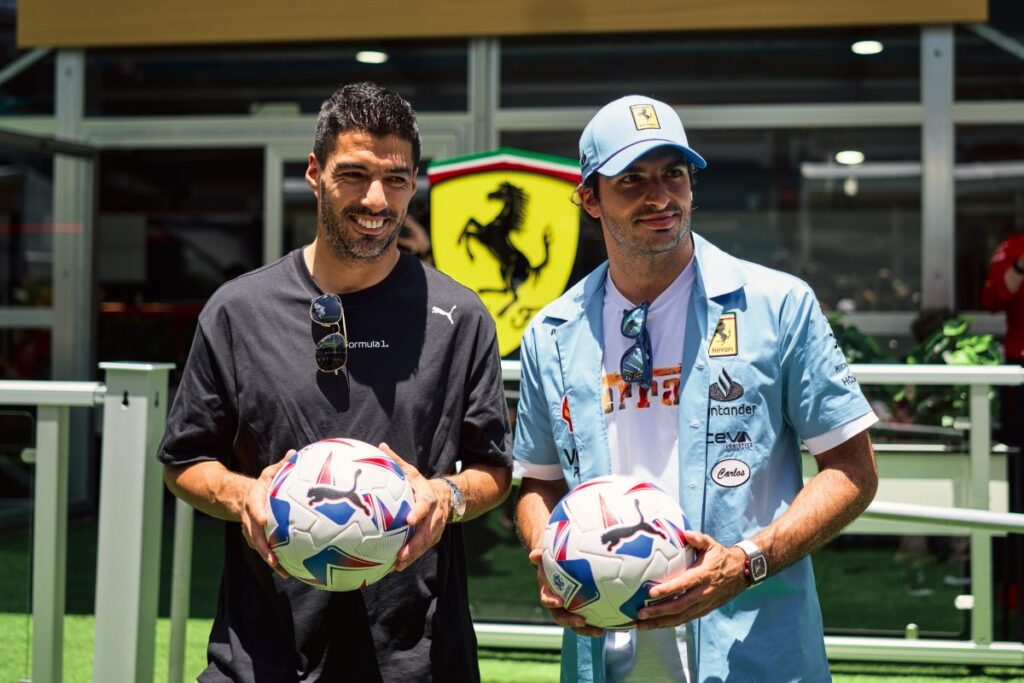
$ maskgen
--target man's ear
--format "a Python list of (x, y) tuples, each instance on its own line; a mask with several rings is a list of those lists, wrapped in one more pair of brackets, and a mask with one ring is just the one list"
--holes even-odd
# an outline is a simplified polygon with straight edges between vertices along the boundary
[(581, 206), (592, 219), (599, 219), (601, 215), (601, 211), (599, 203), (592, 189), (585, 185), (580, 185), (578, 190)]
[(321, 170), (318, 162), (314, 154), (310, 153), (308, 160), (308, 164), (305, 176), (307, 184), (312, 190), (319, 201), (319, 191), (321, 176)]

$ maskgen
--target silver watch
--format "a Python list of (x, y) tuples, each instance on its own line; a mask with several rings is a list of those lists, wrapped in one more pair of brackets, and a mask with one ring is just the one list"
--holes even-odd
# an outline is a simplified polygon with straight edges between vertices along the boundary
[(464, 493), (458, 485), (448, 477), (441, 477), (441, 480), (447, 484), (451, 491), (451, 503), (449, 516), (447, 521), (450, 523), (456, 523), (461, 522), (466, 512), (467, 505)]
[(747, 582), (748, 587), (753, 587), (762, 583), (767, 577), (769, 572), (767, 558), (758, 546), (750, 540), (742, 540), (734, 545), (738, 547), (745, 553), (744, 576)]

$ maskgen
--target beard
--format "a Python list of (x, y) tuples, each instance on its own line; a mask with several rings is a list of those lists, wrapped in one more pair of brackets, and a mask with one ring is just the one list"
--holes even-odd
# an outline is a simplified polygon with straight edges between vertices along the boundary
[[(405, 213), (400, 214), (390, 209), (377, 213), (363, 209), (349, 209), (338, 213), (332, 212), (322, 180), (319, 189), (320, 197), (318, 204), (319, 221), (322, 228), (326, 243), (333, 255), (342, 260), (374, 261), (380, 258), (396, 241), (405, 218)], [(368, 235), (357, 232), (346, 225), (350, 216), (364, 216), (391, 221), (391, 228), (379, 235)]]
[(620, 248), (624, 254), (638, 258), (649, 259), (674, 250), (690, 235), (692, 210), (689, 205), (683, 206), (672, 204), (664, 210), (678, 213), (678, 222), (668, 234), (661, 235), (642, 232), (633, 227), (633, 221), (642, 217), (645, 213), (638, 213), (631, 216), (625, 221), (609, 220), (606, 213), (602, 215), (602, 225), (610, 237)]

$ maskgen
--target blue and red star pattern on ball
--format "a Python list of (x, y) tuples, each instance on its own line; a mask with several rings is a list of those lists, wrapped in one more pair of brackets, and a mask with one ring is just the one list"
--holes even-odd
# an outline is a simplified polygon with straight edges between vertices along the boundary
[(570, 611), (575, 611), (598, 599), (600, 595), (589, 560), (581, 559), (567, 560), (567, 552), (571, 526), (567, 510), (565, 506), (569, 499), (563, 499), (552, 512), (550, 522), (557, 522), (554, 546), (555, 550), (554, 559), (560, 568), (579, 584), (579, 588), (564, 608)]
[(404, 473), (397, 463), (386, 457), (370, 457), (353, 460), (356, 463), (362, 463), (383, 468), (389, 470), (404, 481), (406, 478)]
[(276, 497), (289, 472), (293, 469), (297, 461), (298, 453), (295, 453), (285, 461), (271, 482), (269, 503), (270, 501), (271, 514), (276, 524), (276, 528), (268, 535), (268, 542), (271, 548), (287, 545), (290, 541), (289, 521), (290, 511), (290, 504), (286, 501)]
[(329, 586), (331, 577), (336, 572), (351, 569), (362, 569), (381, 566), (381, 563), (359, 558), (346, 553), (335, 546), (330, 546), (302, 562), (313, 578), (312, 582), (322, 586)]

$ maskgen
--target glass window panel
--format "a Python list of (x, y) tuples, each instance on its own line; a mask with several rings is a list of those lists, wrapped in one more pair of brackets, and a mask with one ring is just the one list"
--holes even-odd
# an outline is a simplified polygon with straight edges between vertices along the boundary
[[(15, 115), (52, 114), (54, 110), (53, 86), (54, 78), (54, 56), (52, 51), (49, 55), (0, 85), (0, 116)], [(16, 40), (15, 5), (0, 4), (0, 68), (10, 64), (30, 51), (17, 48)]]
[(44, 380), (50, 378), (51, 360), (51, 332), (47, 329), (15, 329), (0, 329), (0, 380)]
[[(756, 32), (752, 31), (634, 34), (503, 39), (501, 54), (501, 107), (600, 106), (620, 96), (640, 92), (676, 104), (719, 104), (821, 102), (911, 101), (919, 100), (919, 33), (916, 28)], [(869, 39), (883, 42), (883, 52), (873, 55), (857, 55), (850, 50), (854, 42)]]
[[(1010, 52), (978, 34), (969, 27), (957, 27), (956, 32), (955, 97), (959, 100), (991, 100), (1024, 99), (1024, 63), (1019, 55)], [(1016, 43), (1018, 49), (1024, 42), (1024, 13), (1018, 0), (989, 0), (990, 21), (984, 26), (998, 32), (999, 36)]]
[(1014, 234), (1024, 233), (1024, 126), (961, 126), (956, 129), (956, 301), (958, 308), (965, 310), (981, 310), (980, 295), (987, 273), (988, 263), (994, 249), (1001, 241)]
[[(814, 570), (826, 635), (903, 637), (907, 624), (917, 624), (922, 637), (965, 638), (969, 636), (969, 613), (954, 608), (955, 597), (969, 590), (968, 551), (969, 539), (965, 537), (865, 536), (846, 534), (813, 554)], [(864, 585), (871, 585), (873, 593), (870, 609), (864, 609)]]
[(173, 361), (181, 373), (200, 309), (210, 295), (224, 282), (262, 264), (262, 212), (263, 156), (260, 150), (150, 150), (102, 153), (97, 230), (97, 278), (101, 291), (98, 330), (98, 360)]
[[(689, 132), (692, 144), (710, 163), (696, 178), (693, 229), (732, 254), (797, 275), (809, 281), (826, 311), (917, 310), (920, 296), (921, 219), (920, 214), (920, 136), (917, 128), (853, 129), (698, 130)], [(576, 157), (577, 131), (551, 131), (547, 132), (504, 132), (501, 144), (528, 150)], [(843, 166), (834, 162), (836, 152), (854, 149), (865, 153), (865, 162), (858, 166)]]
[[(419, 42), (399, 41), (358, 44), (333, 44), (281, 46), (199, 47), (188, 48), (91, 50), (87, 56), (87, 113), (94, 115), (143, 115), (287, 113), (317, 113), (323, 101), (341, 83), (372, 80), (394, 89), (408, 99), (418, 111), (466, 110), (467, 106), (467, 43), (463, 40)], [(365, 50), (385, 51), (389, 57), (383, 65), (357, 62), (356, 53)]]
[(0, 147), (0, 307), (46, 307), (51, 305), (52, 295), (53, 236), (55, 229), (74, 230), (76, 226), (53, 226), (52, 218), (53, 161), (51, 155)]

